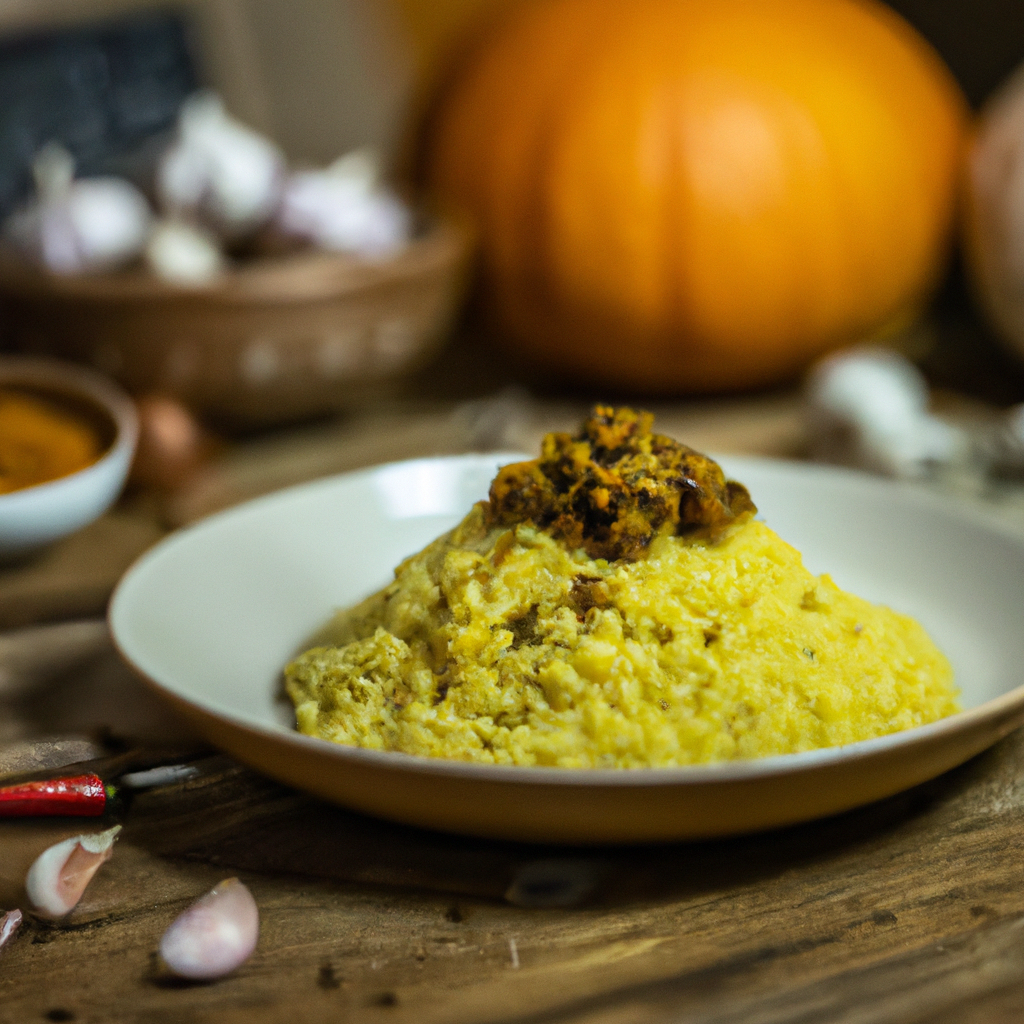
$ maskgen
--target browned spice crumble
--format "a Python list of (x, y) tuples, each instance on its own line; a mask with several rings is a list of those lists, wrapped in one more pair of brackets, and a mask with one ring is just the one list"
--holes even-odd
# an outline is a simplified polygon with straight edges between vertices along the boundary
[(644, 556), (654, 536), (664, 530), (716, 540), (729, 526), (752, 516), (757, 511), (744, 485), (726, 479), (717, 462), (663, 435), (651, 433), (652, 413), (598, 405), (576, 435), (549, 433), (543, 440), (541, 458), (505, 466), (491, 483), (488, 522), (508, 527), (528, 521), (574, 548), (583, 548), (591, 558), (638, 560)]

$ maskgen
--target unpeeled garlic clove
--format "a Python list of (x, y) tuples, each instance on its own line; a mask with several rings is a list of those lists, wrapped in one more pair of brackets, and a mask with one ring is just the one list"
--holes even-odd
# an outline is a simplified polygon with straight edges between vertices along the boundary
[(181, 977), (195, 979), (211, 979), (230, 973), (243, 963), (255, 950), (259, 932), (258, 908), (248, 888), (238, 878), (228, 878), (194, 903), (169, 926), (160, 942), (160, 957), (169, 970)]
[(122, 826), (115, 826), (103, 832), (74, 837), (53, 845), (39, 855), (30, 868), (26, 878), (25, 890), (34, 912), (41, 917), (55, 919), (65, 916), (74, 909), (98, 868), (112, 857), (114, 842)]
[(225, 269), (225, 260), (217, 241), (210, 233), (190, 224), (173, 220), (163, 220), (154, 225), (145, 249), (146, 262), (157, 276), (171, 283), (196, 286), (208, 283), (218, 277)]
[(927, 475), (933, 468), (963, 464), (971, 456), (970, 441), (965, 432), (928, 412), (928, 386), (917, 368), (899, 353), (881, 348), (864, 347), (842, 351), (821, 361), (812, 370), (805, 386), (805, 408), (812, 457), (824, 461), (855, 466), (898, 478), (917, 478)]
[(0, 952), (12, 941), (22, 922), (23, 916), (20, 910), (15, 909), (5, 913), (0, 920)]

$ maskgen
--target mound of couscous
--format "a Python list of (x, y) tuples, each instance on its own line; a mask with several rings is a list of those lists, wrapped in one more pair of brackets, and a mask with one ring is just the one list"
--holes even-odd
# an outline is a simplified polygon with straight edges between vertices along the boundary
[(767, 756), (847, 743), (930, 722), (958, 710), (950, 665), (915, 620), (841, 591), (828, 577), (809, 574), (796, 551), (758, 520), (745, 488), (726, 481), (714, 462), (650, 431), (649, 416), (599, 407), (578, 436), (548, 435), (541, 460), (502, 469), (492, 486), (490, 501), (477, 504), (458, 527), (400, 565), (392, 584), (334, 620), (331, 645), (313, 648), (287, 667), (286, 682), (301, 732), (348, 745), (487, 763), (573, 767), (658, 767)]

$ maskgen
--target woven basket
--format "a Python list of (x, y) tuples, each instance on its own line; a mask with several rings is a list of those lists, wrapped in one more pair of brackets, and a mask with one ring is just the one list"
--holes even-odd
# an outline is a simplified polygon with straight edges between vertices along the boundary
[(177, 287), (140, 270), (93, 276), (59, 277), (10, 261), (0, 262), (0, 329), (6, 347), (29, 353), (65, 357), (90, 364), (110, 374), (134, 394), (158, 393), (178, 398), (199, 413), (241, 426), (294, 420), (344, 408), (378, 382), (418, 369), (438, 351), (459, 307), (464, 290), (469, 249), (468, 232), (450, 222), (437, 222), (390, 260), (370, 263), (344, 254), (313, 252), (255, 260), (201, 287)]

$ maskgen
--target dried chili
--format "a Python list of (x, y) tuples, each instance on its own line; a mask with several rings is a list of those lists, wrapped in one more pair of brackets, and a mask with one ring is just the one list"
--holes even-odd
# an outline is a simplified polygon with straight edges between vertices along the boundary
[(95, 774), (89, 773), (71, 777), (19, 783), (0, 788), (0, 817), (71, 816), (100, 816), (104, 814), (115, 794), (114, 787), (106, 784)]

